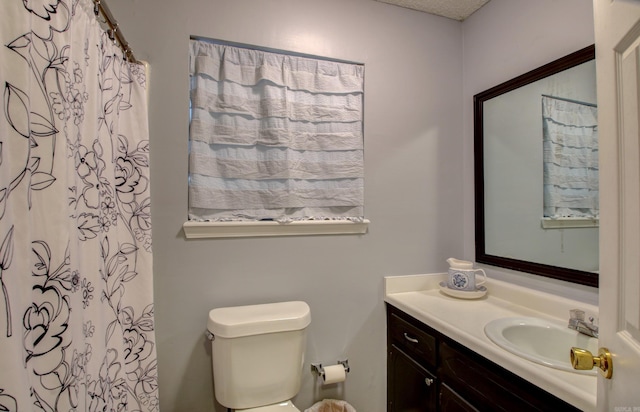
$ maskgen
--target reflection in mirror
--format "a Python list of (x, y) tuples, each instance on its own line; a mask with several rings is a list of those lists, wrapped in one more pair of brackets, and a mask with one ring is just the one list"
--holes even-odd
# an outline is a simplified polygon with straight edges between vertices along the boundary
[(592, 286), (598, 285), (598, 163), (596, 87), (594, 46), (590, 46), (474, 96), (474, 117), (476, 201), (476, 262), (488, 264)]

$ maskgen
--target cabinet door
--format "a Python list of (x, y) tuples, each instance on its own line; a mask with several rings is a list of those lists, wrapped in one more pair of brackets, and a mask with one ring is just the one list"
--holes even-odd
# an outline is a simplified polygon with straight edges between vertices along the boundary
[(439, 376), (447, 385), (473, 404), (477, 408), (484, 411), (507, 412), (578, 412), (579, 410), (482, 357), (454, 342), (441, 342), (439, 351), (440, 361)]
[(388, 392), (387, 397), (388, 406), (387, 408), (388, 412), (435, 412), (437, 409), (437, 382), (435, 376), (428, 371), (395, 346), (391, 345), (388, 355)]
[(440, 396), (440, 412), (478, 412), (478, 410), (454, 391), (445, 384), (441, 383)]

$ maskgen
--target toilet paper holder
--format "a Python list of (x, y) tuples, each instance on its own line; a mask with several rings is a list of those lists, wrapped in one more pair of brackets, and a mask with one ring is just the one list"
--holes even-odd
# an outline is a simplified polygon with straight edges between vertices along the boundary
[[(324, 378), (325, 374), (324, 369), (322, 363), (311, 363), (311, 372), (318, 376), (322, 378)], [(341, 364), (344, 368), (345, 369), (345, 373), (349, 373), (350, 372), (350, 368), (348, 363), (348, 359), (343, 359), (345, 360), (339, 360), (338, 359), (337, 364)]]

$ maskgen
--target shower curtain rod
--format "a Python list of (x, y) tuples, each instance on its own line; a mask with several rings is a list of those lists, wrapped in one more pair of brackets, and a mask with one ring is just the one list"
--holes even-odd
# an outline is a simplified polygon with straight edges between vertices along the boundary
[(101, 14), (103, 15), (109, 28), (109, 36), (117, 41), (125, 56), (128, 61), (133, 63), (140, 64), (140, 63), (135, 57), (131, 49), (122, 32), (118, 28), (118, 24), (113, 16), (104, 0), (93, 0), (94, 4), (94, 11), (96, 15)]

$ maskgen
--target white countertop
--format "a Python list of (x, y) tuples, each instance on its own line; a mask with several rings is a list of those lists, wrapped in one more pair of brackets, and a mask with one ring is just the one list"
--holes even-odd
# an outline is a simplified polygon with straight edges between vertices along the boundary
[(561, 323), (567, 323), (569, 318), (569, 310), (578, 308), (597, 316), (598, 308), (595, 306), (522, 287), (493, 279), (489, 279), (485, 285), (489, 292), (480, 299), (457, 299), (440, 292), (439, 283), (447, 278), (447, 274), (425, 274), (427, 275), (385, 276), (385, 301), (488, 359), (552, 394), (584, 411), (595, 411), (596, 407), (597, 379), (595, 375), (587, 375), (560, 370), (544, 366), (519, 357), (497, 346), (484, 334), (484, 327), (489, 321), (500, 318), (518, 316), (529, 316), (552, 320)]

